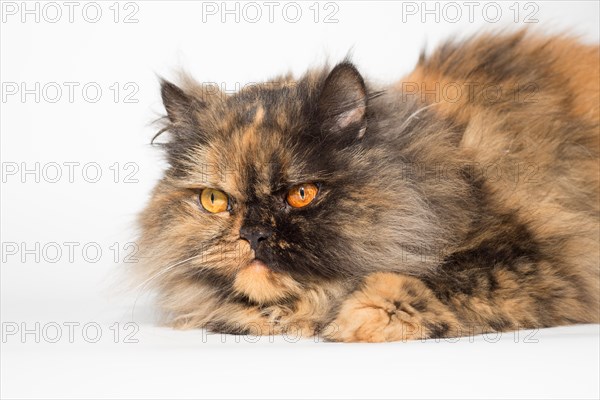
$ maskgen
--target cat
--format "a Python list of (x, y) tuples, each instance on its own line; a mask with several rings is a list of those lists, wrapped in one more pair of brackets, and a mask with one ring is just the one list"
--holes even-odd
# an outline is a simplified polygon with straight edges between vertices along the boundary
[(291, 334), (344, 342), (377, 342), (465, 336), (493, 332), (599, 322), (599, 149), (599, 48), (565, 36), (547, 37), (523, 31), (499, 34), (481, 34), (462, 41), (449, 40), (430, 55), (422, 54), (413, 72), (391, 86), (379, 87), (365, 80), (348, 58), (333, 67), (314, 68), (298, 79), (288, 75), (229, 94), (184, 75), (178, 85), (161, 79), (161, 93), (166, 113), (163, 126), (153, 140), (168, 131), (168, 140), (162, 142), (169, 166), (140, 216), (140, 244), (143, 260), (136, 269), (141, 279), (155, 288), (168, 325), (179, 328), (202, 328), (215, 332), (258, 335)]

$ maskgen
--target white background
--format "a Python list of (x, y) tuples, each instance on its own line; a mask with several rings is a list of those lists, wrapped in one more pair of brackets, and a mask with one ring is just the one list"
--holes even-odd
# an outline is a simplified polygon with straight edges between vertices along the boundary
[[(2, 3), (0, 79), (2, 83), (0, 122), (2, 174), (1, 209), (2, 262), (1, 273), (1, 394), (3, 398), (125, 398), (339, 397), (374, 398), (407, 397), (480, 397), (599, 398), (599, 330), (597, 325), (560, 328), (463, 339), (456, 343), (434, 341), (375, 345), (318, 343), (290, 338), (244, 338), (175, 331), (157, 326), (149, 294), (127, 288), (125, 271), (135, 236), (134, 221), (164, 166), (159, 150), (148, 145), (155, 129), (150, 122), (162, 114), (157, 75), (172, 77), (177, 69), (184, 68), (201, 81), (216, 82), (228, 91), (290, 71), (298, 75), (311, 66), (338, 61), (349, 52), (364, 75), (378, 82), (392, 82), (410, 71), (424, 46), (430, 49), (445, 38), (491, 29), (514, 29), (525, 25), (544, 33), (572, 32), (591, 44), (599, 42), (599, 2), (497, 2), (489, 6), (477, 1), (471, 16), (466, 2), (447, 3), (397, 2), (277, 2), (271, 17), (266, 3), (227, 3), (233, 14), (224, 14), (222, 2), (160, 1), (76, 3), (71, 17), (65, 3), (27, 2), (31, 14), (24, 13), (22, 1)], [(526, 16), (539, 22), (523, 24)], [(99, 326), (102, 335), (92, 344)], [(95, 87), (103, 91), (96, 100)], [(423, 15), (424, 7), (434, 12)]]

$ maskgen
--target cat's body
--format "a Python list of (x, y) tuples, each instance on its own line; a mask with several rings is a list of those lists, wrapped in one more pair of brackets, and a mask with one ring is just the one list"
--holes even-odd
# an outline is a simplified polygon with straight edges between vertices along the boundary
[[(585, 46), (569, 39), (532, 37), (522, 32), (504, 36), (486, 36), (442, 47), (431, 56), (422, 58), (412, 75), (382, 91), (369, 86), (350, 63), (312, 72), (296, 81), (288, 77), (226, 96), (188, 80), (183, 90), (164, 81), (163, 96), (169, 120), (165, 128), (173, 136), (166, 146), (171, 166), (142, 216), (143, 277), (154, 282), (171, 325), (233, 333), (272, 334), (286, 332), (343, 341), (383, 341), (452, 336), (599, 321), (599, 163), (599, 47)], [(198, 199), (204, 188), (227, 197), (227, 208), (211, 214)], [(288, 196), (301, 185), (318, 193), (308, 205), (295, 207)]]

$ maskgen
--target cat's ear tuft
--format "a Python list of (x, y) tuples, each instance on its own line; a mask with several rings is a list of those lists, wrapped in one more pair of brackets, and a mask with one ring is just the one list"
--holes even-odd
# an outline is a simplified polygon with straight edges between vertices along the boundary
[(345, 61), (335, 66), (325, 80), (319, 97), (318, 108), (318, 112), (321, 124), (321, 130), (326, 134), (344, 131), (353, 131), (357, 138), (361, 138), (365, 133), (367, 125), (366, 117), (367, 105), (367, 91), (365, 83), (361, 75), (352, 63)]

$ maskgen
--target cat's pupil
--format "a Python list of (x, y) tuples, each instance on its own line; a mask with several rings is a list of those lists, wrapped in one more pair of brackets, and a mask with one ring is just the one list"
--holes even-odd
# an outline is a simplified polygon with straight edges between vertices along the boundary
[(214, 199), (215, 199), (214, 193), (211, 193), (211, 203), (215, 204), (214, 203)]
[(302, 186), (299, 190), (300, 195), (303, 200), (305, 196), (305, 192), (303, 187)]

